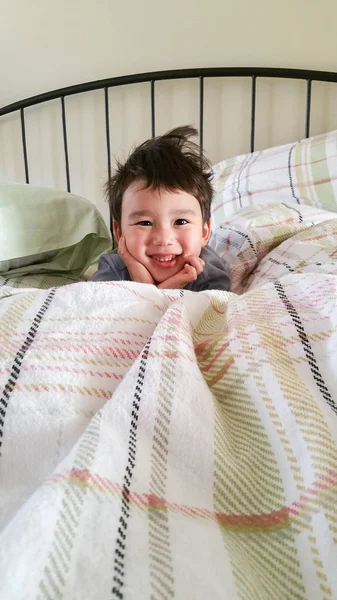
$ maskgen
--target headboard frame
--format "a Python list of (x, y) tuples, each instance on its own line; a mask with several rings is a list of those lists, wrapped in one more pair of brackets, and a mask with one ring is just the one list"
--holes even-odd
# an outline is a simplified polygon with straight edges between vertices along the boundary
[(333, 72), (298, 69), (291, 69), (260, 67), (215, 67), (213, 68), (201, 68), (170, 70), (135, 74), (104, 79), (70, 86), (37, 95), (11, 104), (0, 109), (0, 117), (20, 110), (22, 139), (22, 146), (24, 159), (26, 183), (29, 183), (29, 168), (25, 128), (25, 109), (51, 100), (60, 99), (61, 103), (64, 151), (67, 185), (67, 190), (71, 192), (67, 137), (65, 97), (73, 95), (103, 89), (105, 97), (105, 117), (108, 173), (111, 174), (110, 130), (109, 123), (109, 107), (108, 100), (109, 88), (148, 82), (150, 86), (151, 135), (155, 136), (156, 127), (155, 112), (155, 85), (156, 81), (199, 78), (199, 129), (201, 150), (203, 146), (204, 87), (204, 78), (248, 77), (252, 80), (251, 95), (251, 117), (250, 150), (254, 152), (255, 130), (256, 88), (258, 78), (276, 78), (305, 80), (307, 84), (306, 95), (305, 125), (304, 132), (305, 138), (310, 136), (311, 92), (312, 81), (337, 83), (337, 73)]
[(210, 78), (251, 78), (250, 129), (250, 151), (254, 152), (255, 135), (256, 94), (258, 79), (263, 78), (298, 80), (306, 81), (306, 95), (303, 137), (309, 137), (310, 133), (311, 100), (312, 82), (316, 81), (321, 82), (337, 83), (337, 73), (333, 72), (297, 69), (257, 67), (216, 67), (214, 68), (201, 68), (170, 70), (134, 74), (98, 80), (57, 89), (22, 100), (0, 108), (0, 117), (16, 112), (20, 113), (21, 129), (21, 139), (26, 183), (30, 183), (29, 162), (26, 139), (25, 109), (59, 98), (62, 118), (62, 129), (65, 169), (67, 191), (71, 192), (71, 182), (68, 147), (66, 104), (65, 99), (70, 96), (92, 91), (103, 90), (104, 94), (104, 108), (107, 172), (111, 177), (110, 119), (109, 112), (109, 89), (121, 86), (128, 86), (143, 83), (149, 83), (149, 96), (151, 135), (156, 136), (156, 82), (167, 80), (199, 79), (199, 130), (201, 151), (203, 151), (204, 123), (204, 80)]

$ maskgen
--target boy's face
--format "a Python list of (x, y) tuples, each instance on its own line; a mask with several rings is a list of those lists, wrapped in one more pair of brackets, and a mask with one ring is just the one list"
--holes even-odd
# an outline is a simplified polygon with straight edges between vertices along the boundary
[(114, 222), (114, 232), (117, 242), (123, 234), (129, 252), (136, 260), (145, 266), (157, 283), (161, 283), (179, 272), (185, 266), (184, 255), (192, 255), (199, 256), (202, 248), (207, 242), (210, 236), (210, 221), (203, 223), (200, 205), (195, 197), (183, 191), (168, 191), (164, 189), (154, 190), (150, 188), (144, 188), (144, 182), (138, 180), (128, 188), (123, 197), (122, 205), (121, 226)]

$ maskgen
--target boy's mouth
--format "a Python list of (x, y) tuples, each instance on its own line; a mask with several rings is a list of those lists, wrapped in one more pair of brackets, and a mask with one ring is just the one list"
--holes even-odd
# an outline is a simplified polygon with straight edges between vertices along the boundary
[(175, 265), (176, 261), (177, 255), (169, 254), (165, 255), (154, 255), (150, 256), (151, 260), (155, 262), (155, 264), (159, 265), (162, 267), (171, 267)]

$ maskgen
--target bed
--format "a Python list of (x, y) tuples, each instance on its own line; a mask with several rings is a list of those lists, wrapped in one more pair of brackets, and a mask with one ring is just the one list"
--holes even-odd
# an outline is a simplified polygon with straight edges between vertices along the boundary
[[(52, 92), (0, 109), (0, 120), (18, 110), (21, 128), (22, 155), (26, 183), (0, 183), (0, 515), (1, 599), (157, 599), (337, 599), (337, 130), (310, 136), (312, 82), (337, 83), (337, 73), (262, 69), (204, 69), (148, 74), (95, 82)], [(107, 173), (111, 172), (108, 94), (110, 87), (149, 82), (151, 134), (156, 132), (155, 82), (176, 77), (199, 80), (199, 128), (203, 144), (204, 82), (207, 77), (247, 76), (251, 80), (250, 151), (214, 164), (213, 234), (210, 242), (229, 267), (231, 278), (231, 292), (167, 290), (130, 282), (89, 283), (88, 278), (100, 254), (112, 246), (108, 223), (90, 202), (72, 193), (67, 138), (66, 96), (92, 89), (104, 90)], [(262, 77), (296, 78), (307, 83), (303, 138), (298, 141), (254, 152), (257, 84)], [(25, 123), (26, 108), (60, 98), (66, 191), (37, 187), (30, 180)]]

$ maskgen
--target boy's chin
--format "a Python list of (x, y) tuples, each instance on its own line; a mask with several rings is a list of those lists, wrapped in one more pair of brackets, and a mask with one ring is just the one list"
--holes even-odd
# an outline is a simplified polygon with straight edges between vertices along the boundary
[(162, 283), (164, 282), (178, 273), (180, 269), (174, 268), (170, 268), (172, 269), (167, 269), (166, 272), (162, 273), (163, 272), (158, 271), (158, 269), (153, 269), (150, 273), (154, 280), (155, 280), (156, 284)]
[(170, 265), (164, 262), (165, 263), (160, 264), (155, 261), (150, 259), (150, 261), (147, 261), (146, 267), (154, 279), (157, 283), (161, 283), (165, 281), (175, 275), (181, 270), (180, 261), (176, 258)]

